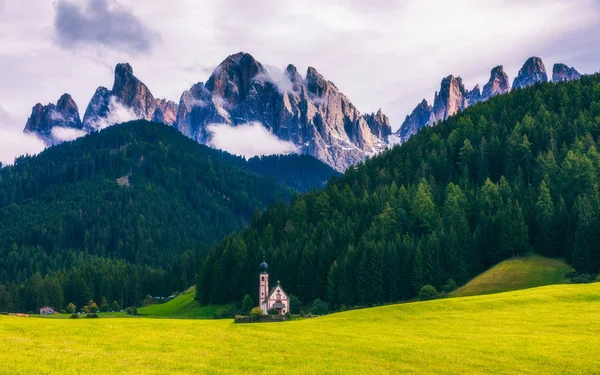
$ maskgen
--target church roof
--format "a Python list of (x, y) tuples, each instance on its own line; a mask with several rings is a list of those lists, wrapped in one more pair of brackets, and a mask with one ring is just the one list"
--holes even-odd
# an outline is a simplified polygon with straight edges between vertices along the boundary
[(269, 293), (269, 297), (272, 296), (276, 289), (280, 289), (282, 294), (286, 295), (287, 297), (287, 294), (278, 282), (277, 286), (273, 287)]

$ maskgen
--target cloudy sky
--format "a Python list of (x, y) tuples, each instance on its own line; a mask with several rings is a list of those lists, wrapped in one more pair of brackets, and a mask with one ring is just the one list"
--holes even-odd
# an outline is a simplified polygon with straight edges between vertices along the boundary
[(5, 161), (16, 152), (33, 152), (40, 144), (19, 134), (34, 104), (54, 102), (65, 92), (72, 94), (82, 113), (98, 85), (111, 87), (114, 66), (119, 62), (131, 62), (136, 75), (149, 86), (155, 96), (178, 101), (182, 92), (198, 81), (206, 81), (213, 68), (228, 55), (241, 51), (249, 52), (265, 64), (282, 67), (293, 62), (302, 72), (312, 65), (339, 87), (363, 113), (381, 108), (391, 117), (393, 128), (398, 128), (406, 114), (423, 98), (431, 100), (441, 78), (449, 74), (461, 75), (468, 87), (486, 82), (493, 66), (502, 64), (512, 80), (527, 57), (535, 55), (543, 58), (549, 71), (554, 62), (564, 62), (587, 74), (600, 70), (600, 0), (327, 0), (175, 0), (0, 0), (0, 69), (2, 76), (0, 87), (0, 161)]

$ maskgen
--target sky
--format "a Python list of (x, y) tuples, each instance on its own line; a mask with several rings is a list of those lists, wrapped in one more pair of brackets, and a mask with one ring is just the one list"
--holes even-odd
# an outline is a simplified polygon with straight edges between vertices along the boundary
[(175, 0), (0, 0), (0, 69), (3, 78), (0, 87), (0, 161), (6, 162), (21, 152), (35, 153), (40, 146), (38, 140), (20, 134), (34, 104), (56, 102), (62, 93), (68, 92), (74, 97), (82, 115), (97, 86), (112, 86), (114, 66), (120, 62), (132, 63), (136, 76), (146, 83), (155, 96), (178, 101), (182, 92), (197, 82), (205, 82), (214, 68), (229, 55), (242, 51), (250, 53), (263, 64), (283, 68), (291, 62), (303, 73), (311, 65), (334, 83), (364, 113), (381, 109), (391, 118), (393, 130), (398, 128), (407, 114), (424, 98), (430, 101), (442, 78), (450, 74), (460, 75), (468, 88), (487, 82), (492, 67), (503, 64), (512, 82), (523, 62), (530, 56), (541, 56), (550, 72), (555, 62), (563, 62), (586, 74), (600, 71), (600, 0), (375, 0)]

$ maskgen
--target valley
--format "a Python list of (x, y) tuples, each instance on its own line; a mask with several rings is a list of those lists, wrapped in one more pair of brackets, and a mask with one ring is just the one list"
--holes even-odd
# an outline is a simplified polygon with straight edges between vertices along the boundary
[[(345, 312), (322, 317), (278, 324), (235, 324), (228, 320), (117, 319), (56, 320), (0, 316), (0, 350), (11, 355), (3, 359), (0, 374), (52, 373), (59, 367), (63, 373), (81, 373), (97, 371), (107, 374), (129, 373), (134, 367), (136, 374), (183, 373), (229, 374), (277, 372), (289, 374), (395, 374), (402, 373), (425, 374), (595, 374), (600, 366), (596, 348), (600, 345), (600, 317), (596, 312), (600, 307), (600, 283), (586, 285), (557, 285), (506, 293), (395, 305)], [(260, 352), (270, 361), (259, 361), (252, 353)]]

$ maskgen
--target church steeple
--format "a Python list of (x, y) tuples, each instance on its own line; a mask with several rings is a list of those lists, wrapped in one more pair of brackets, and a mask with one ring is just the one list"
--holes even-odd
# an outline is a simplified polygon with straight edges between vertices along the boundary
[(268, 265), (265, 260), (265, 256), (263, 256), (263, 261), (260, 265), (261, 274), (262, 273), (267, 273), (268, 269)]
[(265, 314), (267, 314), (269, 309), (268, 302), (269, 294), (268, 267), (268, 263), (267, 265), (264, 255), (263, 260), (259, 267), (261, 271), (259, 275), (259, 294), (258, 299), (260, 308), (262, 309)]

